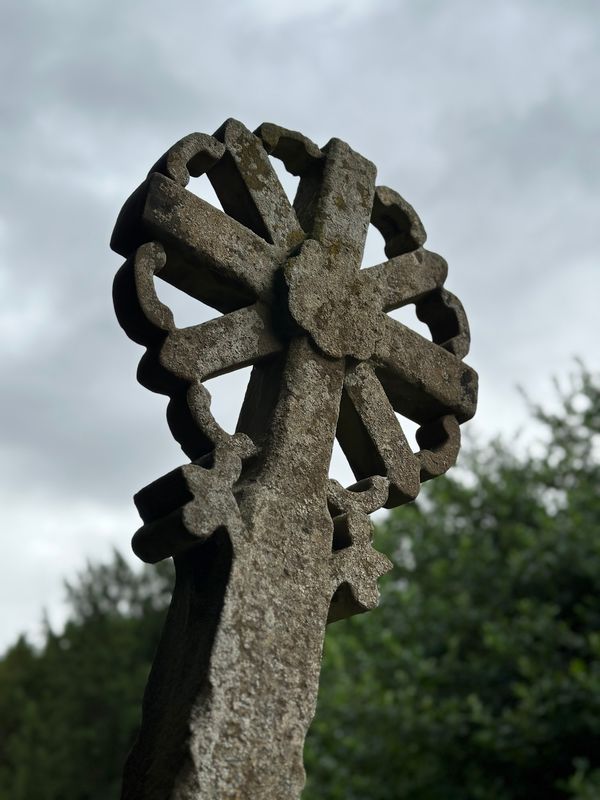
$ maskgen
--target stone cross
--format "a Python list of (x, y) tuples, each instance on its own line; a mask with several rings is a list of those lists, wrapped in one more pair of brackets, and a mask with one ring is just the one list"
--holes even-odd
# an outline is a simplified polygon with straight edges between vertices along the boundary
[[(173, 556), (177, 578), (170, 610), (145, 693), (141, 731), (125, 767), (122, 799), (131, 800), (288, 800), (299, 797), (304, 784), (303, 743), (314, 712), (326, 624), (374, 607), (378, 601), (377, 579), (390, 568), (388, 560), (372, 548), (369, 513), (381, 507), (392, 508), (416, 498), (421, 482), (444, 473), (455, 461), (460, 443), (459, 424), (475, 414), (477, 374), (462, 362), (470, 344), (467, 321), (459, 300), (443, 288), (448, 266), (441, 257), (424, 249), (425, 231), (414, 209), (393, 190), (375, 184), (376, 167), (338, 138), (321, 148), (299, 133), (264, 123), (253, 133), (231, 118), (212, 136), (196, 133), (183, 138), (164, 154), (122, 208), (110, 245), (127, 260), (115, 278), (114, 297), (118, 319), (129, 336), (147, 348), (137, 371), (142, 385), (169, 396), (168, 424), (190, 461), (141, 490), (134, 499), (144, 524), (133, 537), (134, 552), (147, 563)], [(234, 435), (224, 431), (213, 417), (205, 380), (251, 365), (253, 369)], [(160, 278), (222, 313), (217, 319), (178, 329), (171, 312), (157, 297), (154, 278)], [(384, 236), (387, 261), (368, 268), (360, 268), (369, 223)], [(357, 480), (347, 489), (327, 475), (336, 436)], [(385, 313), (412, 303), (419, 319), (429, 326), (431, 342)], [(224, 210), (217, 209), (186, 189), (190, 176), (207, 175)], [(270, 162), (273, 156), (300, 180), (291, 205)], [(418, 453), (410, 447), (395, 412), (418, 423)]]

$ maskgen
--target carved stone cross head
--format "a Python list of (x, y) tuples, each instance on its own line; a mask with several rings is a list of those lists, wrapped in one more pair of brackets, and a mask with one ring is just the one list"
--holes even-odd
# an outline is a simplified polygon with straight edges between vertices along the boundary
[[(147, 388), (169, 395), (167, 422), (191, 461), (140, 491), (135, 499), (144, 523), (134, 538), (134, 551), (147, 562), (174, 556), (178, 576), (169, 617), (146, 693), (142, 731), (126, 768), (123, 798), (295, 798), (303, 786), (302, 745), (314, 709), (325, 624), (377, 605), (377, 580), (390, 563), (372, 548), (369, 513), (380, 507), (392, 508), (415, 498), (421, 482), (444, 473), (456, 460), (460, 441), (459, 424), (474, 416), (477, 374), (462, 361), (469, 348), (468, 324), (460, 302), (443, 287), (448, 267), (441, 257), (424, 249), (425, 231), (413, 208), (393, 190), (375, 185), (375, 166), (337, 138), (320, 148), (301, 134), (265, 123), (252, 133), (236, 120), (228, 120), (214, 135), (190, 134), (168, 150), (125, 204), (113, 234), (112, 247), (127, 259), (116, 278), (114, 296), (118, 319), (130, 337), (146, 347), (137, 376)], [(205, 380), (251, 365), (252, 371), (235, 434), (227, 434), (213, 418)], [(181, 329), (154, 289), (157, 277), (218, 310), (222, 317)], [(335, 437), (355, 474), (356, 483), (347, 489), (327, 476)], [(386, 262), (361, 269), (368, 224), (374, 225), (385, 239)], [(430, 341), (391, 317), (388, 312), (411, 303), (432, 334)], [(186, 189), (190, 176), (207, 175), (224, 210), (218, 210)], [(274, 156), (300, 181), (291, 204), (270, 161)], [(418, 423), (418, 453), (411, 450), (396, 414)]]

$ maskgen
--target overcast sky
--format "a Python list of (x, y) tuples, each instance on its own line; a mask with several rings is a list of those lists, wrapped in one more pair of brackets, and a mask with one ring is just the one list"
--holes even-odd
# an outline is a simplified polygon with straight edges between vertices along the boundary
[[(0, 509), (3, 555), (0, 571), (0, 649), (24, 629), (36, 635), (44, 606), (57, 625), (61, 618), (62, 580), (117, 546), (126, 552), (138, 519), (131, 500), (134, 491), (186, 460), (167, 430), (164, 399), (136, 385), (135, 372), (141, 349), (127, 339), (114, 318), (110, 285), (121, 260), (108, 249), (109, 234), (124, 200), (163, 151), (189, 131), (213, 132), (227, 117), (236, 117), (252, 129), (265, 120), (302, 131), (320, 144), (337, 135), (378, 165), (378, 182), (396, 189), (416, 207), (429, 233), (428, 245), (450, 261), (449, 288), (461, 297), (470, 317), (473, 345), (468, 361), (481, 373), (480, 409), (473, 428), (483, 436), (512, 433), (527, 419), (516, 385), (540, 401), (550, 393), (550, 376), (567, 374), (576, 355), (598, 369), (600, 150), (599, 0), (312, 0), (196, 1), (167, 3), (150, 0), (23, 0), (3, 8), (0, 28), (3, 83), (0, 201), (0, 351), (2, 383)], [(230, 427), (240, 385), (237, 377), (214, 389), (216, 413)], [(371, 261), (383, 260), (382, 243), (368, 240)], [(189, 303), (178, 306), (182, 322), (193, 322), (195, 310)]]

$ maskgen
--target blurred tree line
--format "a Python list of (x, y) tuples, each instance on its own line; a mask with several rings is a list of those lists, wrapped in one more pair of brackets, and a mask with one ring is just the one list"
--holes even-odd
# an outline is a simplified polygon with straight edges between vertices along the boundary
[[(331, 626), (327, 637), (318, 711), (306, 744), (307, 800), (552, 800), (598, 800), (600, 796), (600, 429), (600, 379), (581, 369), (558, 398), (557, 411), (531, 407), (531, 424), (540, 427), (539, 444), (526, 452), (505, 441), (467, 448), (459, 469), (425, 487), (418, 502), (393, 512), (378, 529), (376, 545), (394, 558), (395, 570), (382, 581), (382, 604), (376, 612)], [(134, 571), (116, 552), (111, 563), (91, 566), (67, 587), (71, 615), (62, 633), (46, 628), (44, 644), (35, 648), (22, 637), (0, 659), (0, 800), (110, 800), (118, 797), (122, 761), (135, 736), (143, 688), (169, 599), (172, 576), (169, 564)]]

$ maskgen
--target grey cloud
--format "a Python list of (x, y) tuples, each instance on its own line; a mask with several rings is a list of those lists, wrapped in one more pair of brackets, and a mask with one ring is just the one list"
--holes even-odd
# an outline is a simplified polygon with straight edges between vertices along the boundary
[[(450, 288), (461, 296), (470, 314), (474, 342), (472, 362), (483, 378), (480, 427), (491, 432), (512, 427), (523, 417), (514, 386), (519, 381), (534, 390), (551, 371), (564, 371), (572, 352), (599, 364), (589, 331), (596, 318), (592, 300), (598, 289), (598, 107), (591, 102), (597, 91), (600, 61), (592, 34), (600, 20), (598, 3), (524, 0), (404, 2), (318, 3), (233, 2), (225, 5), (182, 2), (174, 9), (155, 0), (118, 3), (27, 0), (4, 13), (0, 62), (7, 78), (0, 104), (4, 122), (0, 167), (0, 320), (4, 410), (0, 439), (6, 520), (17, 513), (35, 541), (37, 517), (20, 514), (34, 495), (52, 498), (50, 514), (68, 513), (74, 504), (130, 520), (130, 494), (184, 460), (165, 423), (165, 401), (134, 385), (134, 373), (141, 349), (125, 339), (113, 316), (109, 293), (119, 258), (107, 250), (110, 232), (120, 205), (164, 149), (192, 129), (211, 132), (228, 116), (237, 116), (252, 128), (265, 119), (302, 130), (320, 143), (339, 135), (377, 164), (381, 181), (400, 191), (417, 207), (430, 234), (429, 244), (450, 260)], [(76, 517), (95, 541), (106, 535), (92, 512)], [(25, 544), (13, 543), (15, 562), (26, 572)], [(46, 586), (38, 601), (56, 596)], [(221, 392), (220, 406), (235, 391)], [(64, 547), (79, 546), (70, 534)], [(56, 587), (62, 565), (55, 563)]]

